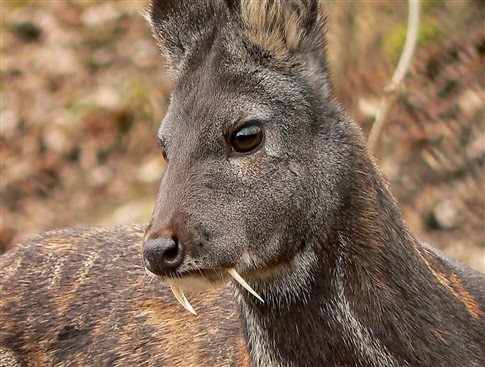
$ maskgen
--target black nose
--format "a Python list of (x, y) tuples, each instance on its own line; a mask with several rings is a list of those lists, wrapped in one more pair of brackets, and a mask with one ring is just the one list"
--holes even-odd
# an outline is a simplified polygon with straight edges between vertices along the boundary
[(167, 275), (177, 269), (182, 263), (184, 259), (185, 253), (183, 246), (175, 237), (161, 237), (163, 238), (148, 239), (144, 244), (143, 252), (145, 265), (149, 271), (157, 275)]

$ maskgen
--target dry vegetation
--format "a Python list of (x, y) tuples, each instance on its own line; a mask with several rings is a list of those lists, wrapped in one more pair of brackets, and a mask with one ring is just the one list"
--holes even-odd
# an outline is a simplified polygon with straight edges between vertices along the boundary
[[(144, 1), (6, 1), (1, 4), (1, 118), (0, 141), (1, 247), (6, 248), (27, 235), (54, 228), (84, 224), (99, 225), (147, 221), (151, 212), (159, 181), (164, 168), (154, 135), (167, 106), (170, 86), (158, 52), (147, 25), (139, 12), (147, 5)], [(485, 153), (483, 56), (485, 52), (484, 8), (481, 1), (467, 0), (451, 1), (424, 1), (424, 13), (416, 58), (404, 92), (391, 116), (382, 140), (380, 165), (390, 181), (408, 223), (420, 236), (475, 267), (485, 271), (485, 199), (483, 185)], [(329, 52), (337, 93), (351, 113), (368, 132), (382, 90), (392, 73), (405, 37), (406, 1), (328, 1), (330, 37)]]

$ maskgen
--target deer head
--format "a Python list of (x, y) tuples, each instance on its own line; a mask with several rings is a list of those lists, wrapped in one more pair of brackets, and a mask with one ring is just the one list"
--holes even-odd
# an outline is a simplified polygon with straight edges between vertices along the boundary
[(324, 25), (321, 2), (316, 0), (231, 1), (203, 0), (158, 0), (151, 3), (148, 18), (175, 82), (170, 106), (158, 132), (162, 152), (168, 163), (160, 188), (152, 220), (146, 231), (144, 254), (146, 266), (151, 272), (170, 280), (179, 298), (184, 299), (178, 288), (197, 288), (226, 279), (228, 269), (241, 275), (264, 293), (264, 284), (271, 284), (272, 289), (285, 289), (286, 298), (298, 295), (312, 276), (323, 234), (332, 223), (347, 200), (354, 146), (363, 147), (358, 128), (347, 119), (333, 96), (326, 65)]

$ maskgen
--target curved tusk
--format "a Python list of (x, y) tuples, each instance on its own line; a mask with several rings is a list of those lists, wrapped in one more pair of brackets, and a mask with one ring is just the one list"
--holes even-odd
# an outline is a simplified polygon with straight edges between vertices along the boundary
[(244, 288), (258, 299), (263, 303), (264, 303), (264, 301), (247, 283), (239, 274), (234, 268), (226, 269), (226, 270), (234, 279), (237, 282)]
[(177, 285), (173, 283), (169, 283), (170, 286), (173, 293), (175, 297), (182, 306), (187, 310), (194, 315), (197, 315), (195, 311), (185, 296), (182, 289)]

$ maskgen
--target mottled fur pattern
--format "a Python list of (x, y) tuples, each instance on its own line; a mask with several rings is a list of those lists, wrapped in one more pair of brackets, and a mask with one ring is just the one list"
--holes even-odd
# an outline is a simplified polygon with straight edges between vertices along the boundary
[[(227, 282), (224, 269), (235, 268), (264, 300), (263, 304), (243, 289), (224, 287), (189, 298), (199, 315), (196, 319), (167, 298), (167, 287), (149, 282), (141, 266), (140, 227), (110, 229), (101, 231), (73, 230), (37, 238), (2, 258), (2, 292), (8, 295), (0, 305), (5, 325), (0, 336), (0, 344), (27, 362), (60, 365), (70, 360), (80, 365), (147, 365), (360, 366), (367, 367), (402, 366), (483, 366), (485, 362), (485, 276), (467, 268), (419, 242), (407, 228), (386, 183), (367, 150), (362, 134), (334, 99), (325, 61), (322, 0), (153, 0), (147, 15), (175, 81), (170, 107), (158, 134), (169, 161), (145, 239), (175, 235), (186, 250), (184, 261), (173, 275), (185, 286)], [(265, 130), (264, 144), (253, 154), (235, 157), (228, 148), (228, 136), (240, 125), (256, 121)]]

